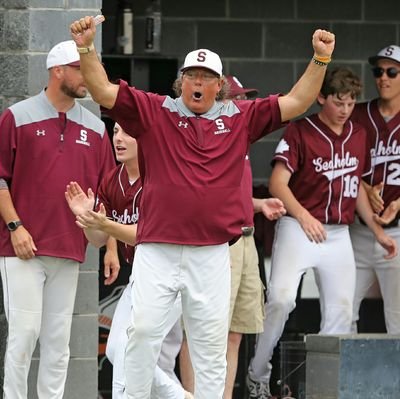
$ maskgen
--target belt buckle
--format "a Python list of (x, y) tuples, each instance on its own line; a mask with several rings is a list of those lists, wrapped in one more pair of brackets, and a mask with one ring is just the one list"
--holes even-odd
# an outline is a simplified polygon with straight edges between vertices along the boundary
[(254, 232), (254, 227), (252, 226), (248, 227), (250, 226), (245, 226), (241, 228), (242, 232), (242, 236), (247, 236), (245, 237), (252, 235)]

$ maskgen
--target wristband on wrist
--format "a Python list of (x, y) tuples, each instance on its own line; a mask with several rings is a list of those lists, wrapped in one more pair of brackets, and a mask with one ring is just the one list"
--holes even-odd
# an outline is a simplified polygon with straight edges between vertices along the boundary
[(88, 47), (77, 47), (77, 49), (78, 53), (82, 54), (86, 54), (94, 50), (95, 48), (93, 43)]
[(312, 61), (316, 64), (320, 66), (325, 66), (332, 61), (330, 56), (323, 57), (323, 56), (314, 55), (312, 59)]

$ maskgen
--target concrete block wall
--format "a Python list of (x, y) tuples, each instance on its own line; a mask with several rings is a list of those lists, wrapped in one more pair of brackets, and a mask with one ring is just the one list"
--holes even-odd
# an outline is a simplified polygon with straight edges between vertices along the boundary
[[(45, 87), (47, 80), (45, 62), (48, 50), (58, 42), (70, 39), (69, 25), (72, 21), (85, 15), (95, 15), (100, 12), (102, 0), (0, 0), (0, 112), (17, 101), (36, 94)], [(71, 345), (71, 358), (64, 397), (70, 399), (97, 398), (98, 307), (98, 251), (89, 246), (86, 263), (81, 268), (72, 328)], [(2, 396), (3, 362), (7, 331), (7, 325), (1, 297), (0, 312), (0, 396)], [(34, 354), (29, 381), (29, 399), (36, 399), (36, 381), (38, 361), (38, 347)], [(99, 115), (99, 107), (90, 100), (83, 100), (83, 104)], [(97, 49), (101, 49), (101, 35), (97, 40)], [(3, 291), (0, 284), (0, 297)]]
[(360, 334), (356, 335), (307, 335), (306, 340), (306, 399), (395, 399), (399, 398), (400, 380), (398, 371), (400, 364), (399, 356), (400, 348), (400, 336), (384, 334)]
[[(200, 2), (193, 0), (161, 0), (162, 10), (162, 56), (176, 56), (182, 63), (185, 53), (196, 48), (209, 48), (219, 53), (223, 60), (225, 73), (237, 75), (246, 86), (259, 88), (261, 96), (268, 93), (287, 92), (303, 71), (313, 54), (310, 37), (316, 28), (326, 28), (336, 33), (337, 44), (334, 56), (334, 64), (351, 66), (362, 78), (365, 83), (365, 90), (363, 98), (370, 98), (375, 95), (373, 80), (370, 75), (367, 57), (374, 54), (386, 45), (400, 43), (400, 2), (396, 0), (386, 0), (384, 4), (371, 0), (338, 0), (334, 2), (313, 0), (283, 0), (279, 1), (263, 0), (204, 0)], [(269, 163), (281, 131), (269, 136), (252, 146), (251, 157), (255, 184), (266, 184), (270, 173)], [(137, 55), (143, 54), (144, 41), (144, 12), (149, 0), (131, 0), (134, 13), (134, 48)], [(103, 12), (108, 16), (103, 28), (103, 53), (112, 53), (115, 45), (115, 19), (117, 2), (103, 2)]]

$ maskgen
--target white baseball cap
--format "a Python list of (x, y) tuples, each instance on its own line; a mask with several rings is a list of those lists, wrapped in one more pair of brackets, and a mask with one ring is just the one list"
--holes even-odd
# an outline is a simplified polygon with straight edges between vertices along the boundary
[(378, 60), (381, 59), (389, 59), (394, 61), (400, 63), (400, 47), (396, 45), (391, 45), (386, 47), (379, 51), (379, 52), (376, 56), (372, 56), (368, 58), (368, 60), (371, 65), (375, 65)]
[(46, 64), (47, 70), (55, 66), (67, 65), (80, 67), (80, 57), (78, 51), (77, 51), (75, 42), (72, 40), (67, 40), (69, 41), (64, 41), (57, 44), (50, 50), (47, 57)]
[(191, 52), (186, 55), (185, 60), (183, 66), (181, 69), (182, 73), (189, 68), (200, 67), (208, 69), (220, 76), (222, 75), (222, 63), (219, 55), (207, 49), (199, 49)]

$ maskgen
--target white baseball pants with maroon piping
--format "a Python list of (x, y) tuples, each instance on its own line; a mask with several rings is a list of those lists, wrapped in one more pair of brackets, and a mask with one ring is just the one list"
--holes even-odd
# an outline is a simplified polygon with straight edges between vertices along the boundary
[(22, 260), (16, 257), (0, 257), (0, 267), (3, 285), (5, 311), (8, 322), (8, 335), (5, 359), (5, 369), (3, 390), (5, 399), (28, 399), (27, 382), (32, 355), (39, 338), (40, 344), (40, 358), (37, 383), (37, 394), (40, 399), (62, 399), (67, 373), (69, 358), (69, 346), (71, 325), (79, 272), (79, 263), (71, 260), (44, 256), (38, 256), (28, 260)]
[(228, 244), (209, 246), (197, 246), (151, 243), (139, 244), (135, 253), (132, 275), (132, 318), (134, 322), (129, 329), (125, 361), (127, 399), (149, 399), (155, 366), (159, 357), (161, 345), (165, 335), (165, 327), (171, 310), (179, 292), (181, 293), (183, 318), (187, 334), (190, 353), (195, 375), (195, 399), (221, 399), (224, 391), (226, 368), (226, 352), (228, 329), (230, 290), (230, 265)]
[(321, 317), (320, 334), (347, 334), (351, 332), (352, 314), (352, 305), (355, 287), (355, 261), (347, 225), (324, 225), (328, 238), (322, 243), (317, 244), (309, 241), (297, 220), (291, 217), (284, 216), (277, 223), (272, 251), (271, 266), (271, 272), (265, 309), (264, 332), (258, 335), (254, 357), (251, 359), (248, 372), (251, 379), (268, 384), (270, 379), (272, 366), (270, 362), (275, 347), (282, 334), (286, 322), (290, 313), (296, 306), (296, 297), (301, 277), (308, 268), (313, 268), (320, 296)]
[[(112, 399), (121, 399), (125, 398), (125, 369), (124, 365), (126, 345), (128, 341), (127, 331), (130, 325), (132, 301), (131, 300), (131, 285), (128, 284), (119, 300), (115, 310), (109, 335), (106, 348), (106, 354), (108, 358), (113, 365), (112, 388)], [(163, 369), (156, 365), (151, 390), (151, 399), (184, 399), (184, 391), (178, 380), (172, 379)], [(175, 302), (169, 314), (166, 329), (166, 331), (170, 331), (177, 321), (180, 323), (180, 317), (182, 313), (180, 294)]]
[[(360, 306), (369, 289), (377, 278), (383, 299), (386, 329), (388, 334), (400, 334), (400, 255), (390, 260), (383, 259), (386, 252), (378, 242), (369, 228), (361, 224), (355, 223), (350, 228), (350, 233), (353, 245), (356, 263), (356, 285), (353, 308), (353, 317), (352, 332), (356, 334)], [(395, 240), (400, 248), (400, 227), (393, 227), (385, 229), (384, 231)]]

